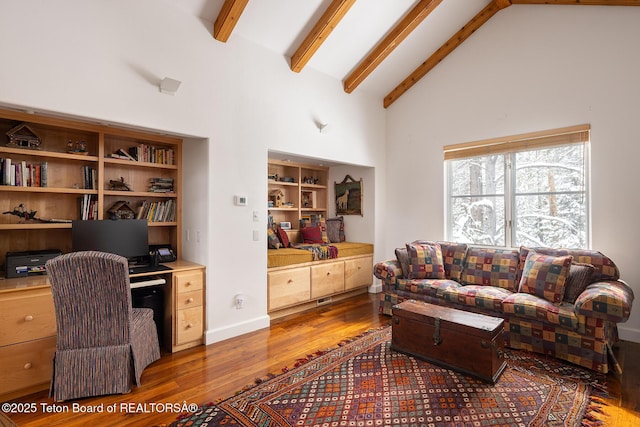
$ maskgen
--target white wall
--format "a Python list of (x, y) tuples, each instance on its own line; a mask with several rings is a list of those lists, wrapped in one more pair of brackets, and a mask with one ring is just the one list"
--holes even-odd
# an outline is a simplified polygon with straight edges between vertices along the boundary
[[(640, 85), (637, 80), (640, 69), (640, 7), (556, 6), (528, 6), (514, 5), (500, 12), (388, 109), (387, 224), (395, 224), (388, 228), (386, 253), (392, 256), (394, 247), (416, 238), (440, 239), (444, 237), (443, 199), (444, 195), (442, 145), (587, 123), (591, 124), (592, 247), (610, 256), (620, 268), (624, 280), (640, 295), (640, 271), (637, 267), (640, 254), (640, 228), (637, 220), (640, 202), (637, 184), (640, 180), (640, 138), (637, 125), (640, 114)], [(620, 325), (621, 338), (640, 342), (640, 305), (636, 304), (628, 322)]]
[[(37, 0), (12, 1), (0, 0), (0, 50), (4, 59), (0, 72), (0, 105), (10, 106), (159, 130), (188, 136), (184, 149), (184, 223), (183, 250), (185, 257), (207, 265), (207, 342), (213, 342), (269, 325), (266, 309), (266, 248), (267, 150), (274, 149), (312, 157), (332, 159), (375, 167), (378, 174), (383, 174), (385, 122), (380, 100), (364, 93), (346, 95), (340, 82), (307, 68), (299, 74), (290, 72), (285, 58), (233, 35), (225, 45), (212, 38), (211, 26), (161, 1)], [(175, 98), (159, 93), (157, 84), (165, 75), (183, 82)], [(331, 133), (320, 134), (313, 121), (316, 117), (331, 123)], [(232, 298), (240, 291), (246, 296), (245, 310), (236, 310)], [(237, 194), (248, 196), (247, 207), (235, 207), (232, 197)], [(259, 222), (252, 222), (253, 210), (258, 211)], [(253, 241), (253, 230), (259, 230), (259, 241)]]

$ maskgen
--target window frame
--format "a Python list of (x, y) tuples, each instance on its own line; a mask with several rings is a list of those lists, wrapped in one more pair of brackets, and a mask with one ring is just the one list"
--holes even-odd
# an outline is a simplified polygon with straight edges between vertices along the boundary
[[(584, 187), (582, 193), (585, 200), (585, 249), (591, 248), (592, 231), (591, 226), (590, 155), (590, 124), (562, 128), (459, 144), (444, 146), (445, 201), (444, 205), (445, 239), (452, 239), (452, 204), (455, 197), (452, 194), (452, 160), (458, 160), (500, 154), (504, 156), (504, 201), (504, 218), (503, 233), (504, 245), (481, 245), (483, 246), (512, 248), (517, 240), (516, 216), (516, 177), (515, 158), (518, 152), (532, 151), (569, 145), (583, 144), (583, 177)], [(546, 195), (555, 194), (567, 194), (576, 192), (547, 192), (542, 194)]]

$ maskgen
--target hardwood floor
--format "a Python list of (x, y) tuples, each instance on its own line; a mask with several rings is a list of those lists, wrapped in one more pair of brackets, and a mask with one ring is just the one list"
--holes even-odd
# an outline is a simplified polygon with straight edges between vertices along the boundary
[[(85, 399), (76, 402), (56, 404), (43, 392), (27, 396), (13, 402), (36, 403), (36, 414), (12, 414), (11, 419), (20, 426), (152, 426), (172, 423), (180, 413), (172, 411), (184, 403), (197, 405), (228, 397), (256, 379), (281, 372), (282, 367), (293, 367), (296, 360), (316, 351), (331, 348), (343, 339), (356, 336), (367, 330), (389, 324), (389, 316), (379, 316), (377, 310), (377, 296), (367, 294), (274, 322), (271, 327), (218, 343), (164, 356), (145, 370), (142, 377), (142, 385), (128, 394)], [(625, 374), (620, 378), (610, 374), (607, 381), (611, 396), (608, 400), (603, 417), (606, 426), (640, 426), (640, 365), (635, 363), (640, 353), (640, 343), (622, 342), (614, 349)], [(62, 413), (46, 413), (45, 409), (67, 411)], [(79, 412), (94, 409), (104, 412), (90, 413)], [(114, 407), (114, 413), (108, 413)]]

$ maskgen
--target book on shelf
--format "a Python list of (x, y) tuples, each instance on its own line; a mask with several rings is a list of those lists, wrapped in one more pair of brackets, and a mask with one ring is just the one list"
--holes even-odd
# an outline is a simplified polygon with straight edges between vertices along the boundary
[(98, 218), (97, 211), (98, 205), (96, 196), (87, 194), (85, 194), (79, 198), (79, 210), (80, 208), (79, 216), (81, 220), (95, 220)]
[(130, 155), (138, 161), (161, 164), (174, 165), (175, 163), (175, 154), (173, 149), (160, 147), (144, 144), (140, 144), (129, 148), (128, 153)]
[(82, 166), (83, 182), (83, 189), (97, 189), (97, 170), (89, 166)]
[(150, 202), (146, 200), (141, 201), (136, 216), (137, 219), (146, 219), (150, 222), (175, 222), (176, 206), (175, 199), (169, 199), (164, 201)]
[(174, 182), (173, 178), (149, 178), (149, 192), (174, 193)]
[(42, 174), (46, 169), (47, 162), (34, 163), (25, 161), (14, 161), (10, 158), (0, 158), (0, 185), (27, 187), (47, 187), (46, 176)]

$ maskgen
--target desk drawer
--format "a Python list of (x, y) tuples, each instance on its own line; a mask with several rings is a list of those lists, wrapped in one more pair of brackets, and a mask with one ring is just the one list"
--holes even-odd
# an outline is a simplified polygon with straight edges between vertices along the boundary
[(0, 340), (0, 346), (8, 345), (56, 335), (56, 323), (54, 306), (51, 291), (47, 289), (45, 290), (29, 291), (6, 294), (0, 297)]
[(203, 331), (203, 306), (198, 307), (188, 308), (177, 311), (176, 332), (176, 344), (180, 345), (198, 340), (202, 341)]
[(188, 308), (197, 307), (203, 305), (203, 294), (202, 290), (196, 290), (194, 291), (179, 293), (176, 298), (177, 300), (177, 309), (180, 310)]
[(52, 373), (53, 360), (53, 356), (55, 352), (56, 338), (51, 337), (8, 346), (0, 347), (0, 379), (0, 395), (23, 389), (37, 385), (50, 382)]
[(174, 274), (176, 288), (178, 293), (188, 292), (196, 290), (202, 290), (204, 282), (203, 277), (202, 271), (194, 271), (192, 272), (183, 272)]

